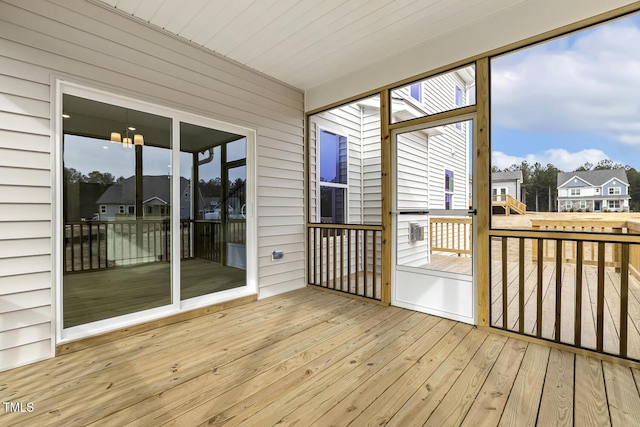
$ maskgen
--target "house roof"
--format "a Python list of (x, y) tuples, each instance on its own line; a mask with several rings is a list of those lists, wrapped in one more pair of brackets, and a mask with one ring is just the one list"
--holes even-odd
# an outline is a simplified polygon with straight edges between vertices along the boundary
[(516, 171), (492, 172), (491, 177), (492, 181), (503, 181), (522, 180), (523, 178), (521, 169)]
[(594, 186), (601, 186), (612, 179), (617, 179), (626, 184), (629, 184), (625, 169), (605, 169), (603, 170), (582, 171), (574, 172), (562, 172), (558, 173), (557, 182), (557, 187), (560, 187), (574, 177), (576, 177), (585, 181)]
[[(130, 177), (111, 186), (106, 190), (98, 200), (96, 204), (104, 204), (102, 205), (113, 204), (132, 205), (136, 203), (135, 196), (135, 176)], [(169, 175), (151, 176), (147, 175), (143, 177), (143, 189), (142, 200), (146, 201), (155, 198), (159, 199), (169, 204), (171, 189)], [(182, 194), (189, 184), (189, 180), (181, 176), (180, 185), (180, 193)]]

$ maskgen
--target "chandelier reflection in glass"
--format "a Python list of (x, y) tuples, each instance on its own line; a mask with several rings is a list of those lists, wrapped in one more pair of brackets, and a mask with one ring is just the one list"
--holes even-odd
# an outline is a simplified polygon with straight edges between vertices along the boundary
[(119, 132), (111, 132), (110, 139), (112, 143), (122, 143), (124, 148), (130, 148), (135, 145), (144, 146), (144, 140), (143, 135), (139, 134), (133, 134), (133, 140), (130, 136), (130, 132), (133, 133), (136, 129), (135, 127), (129, 126), (125, 130), (125, 135), (124, 139)]

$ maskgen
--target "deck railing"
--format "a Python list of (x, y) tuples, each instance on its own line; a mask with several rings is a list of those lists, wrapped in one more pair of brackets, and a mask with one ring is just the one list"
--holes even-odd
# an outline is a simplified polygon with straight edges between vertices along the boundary
[[(102, 269), (141, 263), (158, 262), (169, 262), (171, 258), (171, 236), (169, 220), (129, 220), (68, 222), (64, 225), (64, 239), (63, 262), (65, 273)], [(224, 228), (220, 220), (181, 220), (178, 236), (180, 240), (180, 259), (199, 258), (222, 263), (225, 243), (245, 244), (246, 221), (242, 219), (232, 219), (227, 221)]]
[[(583, 235), (578, 238), (537, 238), (508, 236), (494, 237), (492, 241), (491, 286), (491, 326), (559, 343), (634, 360), (640, 360), (640, 317), (640, 303), (636, 298), (640, 293), (640, 283), (632, 273), (633, 262), (638, 262), (640, 257), (640, 246), (622, 238)], [(610, 265), (606, 258), (613, 253), (617, 253), (619, 258), (615, 265)], [(570, 258), (566, 256), (564, 248), (572, 248), (575, 252)], [(554, 257), (544, 257), (547, 249), (553, 248)], [(587, 256), (587, 248), (594, 246), (593, 253)]]
[[(580, 232), (599, 233), (627, 234), (629, 231), (628, 227), (630, 223), (635, 224), (630, 221), (612, 221), (597, 219), (595, 218), (590, 220), (573, 220), (569, 221), (547, 220), (532, 220), (532, 229), (540, 231)], [(582, 262), (586, 265), (596, 265), (598, 261), (597, 252), (597, 246), (595, 242), (586, 242), (583, 246), (583, 257)], [(564, 262), (571, 263), (577, 263), (577, 246), (575, 242), (563, 240), (561, 254)], [(605, 266), (609, 267), (620, 268), (620, 245), (611, 245), (605, 253)], [(554, 261), (557, 257), (558, 253), (555, 245), (552, 241), (546, 240), (543, 246), (542, 255), (544, 261)], [(532, 261), (536, 262), (538, 257), (537, 242), (533, 241), (534, 249), (532, 252)], [(632, 231), (636, 235), (640, 230)], [(640, 229), (640, 224), (636, 225)]]
[(511, 208), (521, 214), (526, 213), (526, 204), (509, 195), (503, 194), (505, 195), (492, 195), (492, 206), (500, 206), (504, 207), (506, 215), (509, 215)]
[(439, 217), (429, 217), (429, 223), (430, 249), (431, 253), (440, 252), (458, 254), (458, 256), (472, 254), (472, 217), (459, 218)]
[(376, 300), (382, 300), (381, 281), (381, 226), (324, 224), (312, 224), (307, 227), (308, 259), (307, 272), (308, 284)]

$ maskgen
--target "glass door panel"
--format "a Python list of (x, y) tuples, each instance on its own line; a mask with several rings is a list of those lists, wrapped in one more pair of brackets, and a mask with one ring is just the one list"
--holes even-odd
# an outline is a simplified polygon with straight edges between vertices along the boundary
[(171, 304), (171, 168), (171, 119), (156, 115), (75, 96), (63, 94), (63, 161), (64, 165), (63, 186), (63, 328), (69, 328)]
[[(181, 264), (181, 301), (247, 285), (245, 272), (229, 266), (229, 234), (238, 232), (229, 230), (231, 222), (236, 221), (236, 216), (242, 216), (244, 200), (238, 207), (237, 194), (244, 191), (237, 189), (236, 174), (232, 174), (227, 159), (231, 158), (238, 159), (244, 164), (246, 155), (246, 138), (239, 135), (219, 130), (186, 123), (180, 123), (181, 153)], [(246, 172), (242, 183), (246, 182)], [(235, 191), (229, 191), (231, 185)], [(237, 160), (231, 164), (238, 164)]]

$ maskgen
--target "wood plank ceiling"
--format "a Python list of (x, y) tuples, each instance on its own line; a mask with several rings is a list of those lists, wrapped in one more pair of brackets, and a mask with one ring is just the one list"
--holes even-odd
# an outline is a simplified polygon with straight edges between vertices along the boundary
[(303, 90), (310, 88), (391, 56), (401, 51), (415, 46), (530, 0), (277, 0), (122, 0), (101, 0), (108, 5), (286, 83)]

